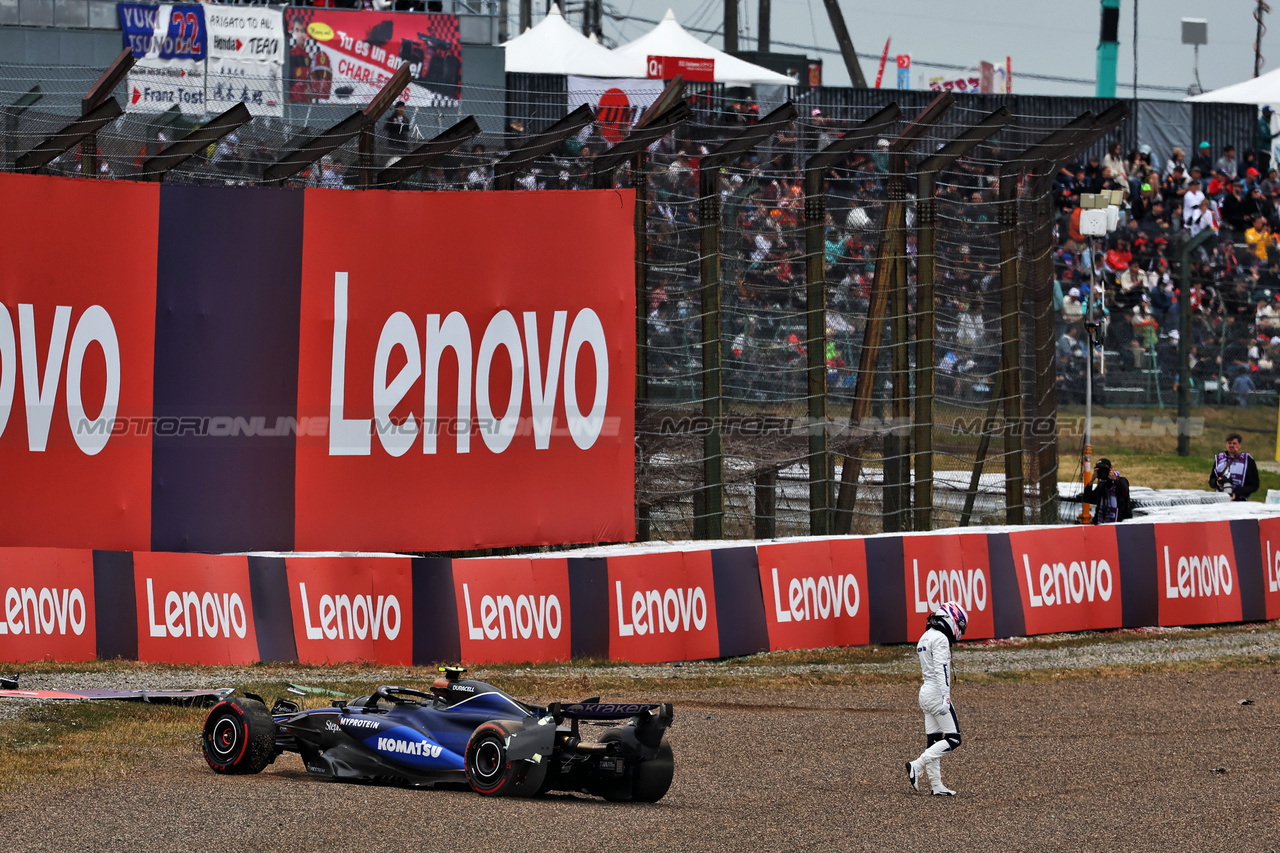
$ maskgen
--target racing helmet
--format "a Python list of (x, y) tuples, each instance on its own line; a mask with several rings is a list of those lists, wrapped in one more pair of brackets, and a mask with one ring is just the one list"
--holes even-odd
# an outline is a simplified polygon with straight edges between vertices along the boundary
[(954, 640), (958, 641), (963, 635), (967, 629), (967, 613), (961, 605), (955, 602), (949, 601), (942, 604), (933, 614), (933, 620), (942, 622), (949, 630)]

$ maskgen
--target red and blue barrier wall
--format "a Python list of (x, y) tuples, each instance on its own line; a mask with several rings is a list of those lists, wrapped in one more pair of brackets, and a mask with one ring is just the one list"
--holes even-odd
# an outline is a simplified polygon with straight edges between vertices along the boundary
[(605, 556), (562, 555), (454, 560), (389, 556), (259, 556), (15, 548), (0, 549), (0, 660), (83, 660), (103, 658), (198, 664), (370, 661), (391, 665), (563, 661), (588, 658), (648, 662), (706, 659), (777, 650), (910, 642), (921, 632), (926, 615), (945, 599), (960, 601), (969, 612), (969, 640), (1085, 630), (1261, 621), (1280, 618), (1280, 518), (1266, 518), (874, 536), (715, 546), (697, 543), (609, 550)]

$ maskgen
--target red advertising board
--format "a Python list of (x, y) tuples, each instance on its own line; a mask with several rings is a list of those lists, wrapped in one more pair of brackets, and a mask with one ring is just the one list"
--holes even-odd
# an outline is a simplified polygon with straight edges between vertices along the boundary
[[(137, 549), (150, 547), (151, 429), (159, 185), (0, 174), (0, 319), (0, 466), (7, 486), (0, 494), (0, 545), (48, 546)], [(67, 217), (73, 213), (77, 222), (93, 222), (92, 228), (72, 228)]]
[(2, 548), (0, 552), (0, 661), (50, 660), (65, 661), (93, 660), (96, 656), (96, 631), (92, 552), (87, 550), (23, 548)]
[(1267, 620), (1280, 618), (1280, 517), (1259, 519), (1259, 536), (1262, 555), (1262, 562), (1264, 581), (1263, 590), (1265, 597), (1265, 612)]
[(865, 547), (861, 539), (798, 542), (756, 547), (771, 651), (865, 644), (869, 642), (869, 628)]
[(1112, 629), (1122, 626), (1121, 585), (1117, 544), (1113, 525), (1079, 526), (1011, 532), (1009, 536), (1027, 635), (1086, 630)]
[(1154, 525), (1156, 546), (1157, 592), (1160, 625), (1185, 625), (1238, 622), (1242, 619), (1241, 593), (1229, 521), (1199, 523), (1167, 523)]
[(365, 661), (408, 666), (412, 665), (412, 558), (318, 557), (314, 558), (289, 558), (285, 560), (295, 640), (300, 663), (315, 664), (350, 661)]
[(393, 193), (308, 190), (306, 195), (297, 416), (329, 418), (327, 432), (310, 429), (296, 440), (296, 549), (445, 550), (507, 545), (630, 540), (634, 535), (634, 320), (633, 197), (629, 192)]
[(460, 98), (462, 62), (458, 17), (444, 14), (400, 14), (367, 10), (343, 10), (293, 7), (283, 13), (288, 36), (288, 100), (292, 103), (347, 105), (365, 104), (406, 63), (410, 69), (410, 82), (397, 97), (411, 107), (456, 106)]
[(720, 654), (711, 555), (706, 550), (685, 552), (676, 551), (608, 558), (610, 624), (609, 659), (644, 663), (715, 658)]
[(715, 82), (715, 58), (661, 56), (649, 55), (646, 63), (647, 77), (651, 79), (672, 79), (682, 74), (686, 81)]
[(958, 602), (965, 610), (969, 620), (964, 639), (988, 639), (994, 636), (990, 569), (986, 533), (903, 536), (904, 567), (908, 633), (923, 632), (928, 615), (946, 601)]
[(532, 559), (496, 559), (454, 560), (453, 573), (462, 659), (468, 663), (498, 663), (568, 661), (572, 656), (570, 621), (570, 601), (567, 559)]
[(249, 582), (247, 557), (145, 552), (133, 554), (135, 594), (137, 605), (138, 659), (143, 662), (194, 663), (209, 665), (254, 663), (259, 659)]

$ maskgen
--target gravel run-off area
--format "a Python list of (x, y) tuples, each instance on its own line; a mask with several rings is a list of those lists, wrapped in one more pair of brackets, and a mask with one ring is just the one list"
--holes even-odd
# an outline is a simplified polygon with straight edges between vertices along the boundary
[[(612, 804), (581, 795), (553, 794), (534, 800), (483, 799), (464, 789), (416, 790), (335, 783), (306, 775), (297, 756), (284, 756), (258, 777), (219, 777), (201, 759), (195, 729), (188, 747), (109, 775), (39, 782), (0, 801), (6, 850), (177, 850), (215, 847), (246, 850), (418, 849), (685, 850), (911, 850), (944, 851), (1147, 850), (1280, 851), (1280, 664), (1238, 666), (1230, 660), (1274, 658), (1280, 651), (1280, 625), (1272, 623), (1226, 632), (1170, 630), (1049, 645), (1012, 641), (957, 646), (955, 699), (964, 739), (961, 749), (943, 759), (944, 780), (959, 796), (938, 798), (910, 790), (902, 766), (925, 746), (914, 683), (795, 688), (772, 685), (783, 674), (824, 671), (824, 666), (772, 667), (768, 659), (634, 668), (633, 675), (668, 677), (670, 693), (630, 698), (675, 701), (676, 779), (667, 797), (655, 805)], [(261, 672), (214, 668), (127, 674), (137, 687), (233, 686), (239, 679), (261, 680)], [(123, 686), (121, 673), (23, 673), (23, 688)], [(910, 648), (885, 649), (886, 661), (830, 667), (873, 672), (909, 672), (916, 666)], [(749, 672), (759, 677), (751, 688), (707, 689), (679, 683), (700, 675)], [(1187, 662), (1187, 671), (1135, 672), (1133, 664)], [(1112, 674), (1038, 676), (1033, 671), (1099, 667)], [(31, 713), (27, 702), (6, 702), (0, 713)], [(562, 674), (580, 680), (591, 671), (565, 666)], [(298, 679), (317, 678), (316, 670), (298, 670)], [(474, 671), (475, 677), (518, 669)]]

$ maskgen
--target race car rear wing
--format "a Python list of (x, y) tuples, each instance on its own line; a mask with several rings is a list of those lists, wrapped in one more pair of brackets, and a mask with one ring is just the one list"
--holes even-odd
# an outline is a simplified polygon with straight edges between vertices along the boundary
[(584, 703), (552, 703), (546, 707), (548, 712), (559, 723), (565, 720), (594, 719), (604, 720), (623, 719), (639, 716), (653, 718), (661, 728), (669, 727), (673, 719), (673, 706), (669, 703), (650, 704), (644, 703), (612, 703), (586, 702)]

